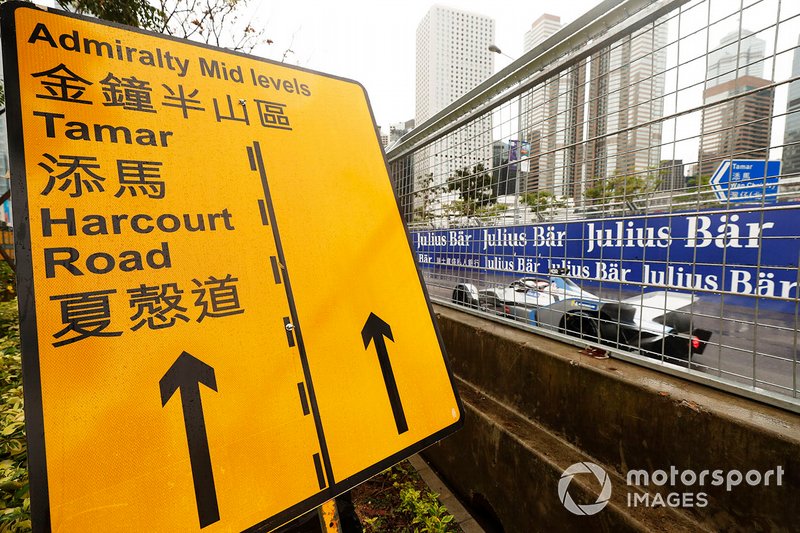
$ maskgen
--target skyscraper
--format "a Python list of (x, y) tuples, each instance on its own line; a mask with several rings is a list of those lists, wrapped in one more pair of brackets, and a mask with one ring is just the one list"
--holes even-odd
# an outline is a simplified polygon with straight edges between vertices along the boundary
[[(584, 111), (585, 85), (585, 62), (579, 62), (521, 96), (520, 130), (524, 141), (529, 143), (531, 156), (530, 171), (524, 176), (526, 183), (520, 183), (520, 192), (547, 191), (559, 196), (575, 197), (580, 194), (581, 170)], [(560, 17), (544, 13), (533, 24), (524, 37), (524, 50), (526, 53), (561, 29)]]
[[(784, 138), (784, 144), (781, 174), (787, 175), (800, 173), (800, 80), (795, 80), (789, 85)], [(800, 76), (800, 39), (798, 39), (798, 46), (795, 50), (793, 56), (793, 62), (791, 76), (796, 77)]]
[(682, 189), (686, 187), (685, 168), (682, 160), (660, 160), (658, 191), (670, 191)]
[(766, 45), (765, 41), (757, 37), (750, 31), (746, 29), (741, 29), (741, 39), (739, 31), (731, 32), (722, 38), (717, 49), (713, 50), (708, 54), (707, 63), (707, 89), (726, 82), (745, 76), (763, 77), (763, 61), (765, 54)]
[[(430, 9), (417, 28), (416, 43), (416, 125), (421, 124), (492, 75), (494, 68), (494, 54), (487, 49), (494, 42), (495, 24), (493, 18), (436, 5)], [(416, 152), (414, 162), (415, 186), (432, 176), (434, 186), (442, 186), (458, 169), (471, 169), (481, 163), (486, 169), (491, 165), (493, 153), (492, 148), (491, 116), (485, 116), (446, 136), (432, 145)]]
[(534, 48), (535, 46), (554, 34), (562, 27), (559, 16), (545, 13), (538, 18), (531, 26), (531, 29), (525, 33), (523, 43), (523, 51), (526, 52)]
[(660, 148), (662, 136), (662, 124), (657, 120), (663, 116), (663, 99), (665, 81), (667, 30), (666, 24), (656, 22), (654, 26), (648, 26), (593, 54), (590, 63), (588, 138), (586, 160), (589, 186), (615, 175), (636, 175), (644, 177), (646, 173), (657, 168), (661, 159)]
[[(584, 190), (599, 181), (619, 174), (642, 174), (658, 167), (660, 160), (661, 126), (657, 121), (663, 114), (663, 97), (665, 80), (667, 29), (665, 24), (658, 24), (643, 29), (593, 54), (590, 59), (568, 67), (521, 97), (520, 129), (524, 140), (530, 142), (531, 164), (526, 186), (529, 191), (542, 190), (577, 199), (581, 198)], [(525, 36), (525, 50), (528, 51), (557, 32), (561, 28), (559, 16), (545, 14), (535, 21)]]
[(388, 146), (389, 142), (389, 134), (384, 133), (381, 127), (379, 126), (377, 127), (381, 144), (385, 149)]
[(391, 145), (398, 141), (404, 135), (414, 128), (415, 121), (412, 118), (411, 120), (390, 124), (389, 135), (389, 145)]
[(743, 28), (740, 41), (738, 32), (728, 34), (721, 40), (719, 48), (708, 55), (707, 87), (703, 94), (705, 106), (703, 110), (699, 162), (701, 176), (711, 176), (724, 159), (766, 159), (769, 153), (771, 121), (774, 99), (774, 88), (769, 88), (770, 81), (762, 78), (765, 42)]

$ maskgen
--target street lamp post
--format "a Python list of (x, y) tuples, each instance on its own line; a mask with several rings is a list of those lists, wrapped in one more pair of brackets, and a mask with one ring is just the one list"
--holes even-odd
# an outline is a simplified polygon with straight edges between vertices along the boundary
[(505, 53), (498, 47), (494, 44), (490, 44), (488, 47), (488, 51), (502, 55), (512, 60), (513, 62), (514, 58)]
[[(521, 190), (519, 181), (521, 177), (519, 167), (521, 163), (521, 153), (522, 145), (520, 132), (518, 132), (518, 139), (513, 141), (517, 143), (515, 149), (515, 157), (520, 159), (514, 167), (515, 171), (513, 176), (514, 182), (515, 204), (515, 210), (518, 210), (519, 194)], [(490, 52), (505, 56), (513, 62), (515, 59), (501, 50), (496, 44), (491, 44), (487, 47)], [(509, 149), (509, 158), (507, 180), (511, 180), (511, 152)], [(521, 100), (518, 103), (519, 106), (517, 116), (514, 120), (516, 120), (519, 127), (519, 118), (521, 111)], [(508, 142), (513, 142), (510, 138)]]

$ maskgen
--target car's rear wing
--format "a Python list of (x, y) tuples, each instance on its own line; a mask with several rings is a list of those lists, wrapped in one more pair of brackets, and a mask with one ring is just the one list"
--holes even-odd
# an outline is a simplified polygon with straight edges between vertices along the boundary
[(672, 311), (680, 310), (690, 306), (697, 299), (692, 295), (666, 291), (657, 291), (640, 294), (622, 301), (631, 305), (639, 310), (639, 319), (642, 321), (656, 321), (657, 318), (663, 316)]

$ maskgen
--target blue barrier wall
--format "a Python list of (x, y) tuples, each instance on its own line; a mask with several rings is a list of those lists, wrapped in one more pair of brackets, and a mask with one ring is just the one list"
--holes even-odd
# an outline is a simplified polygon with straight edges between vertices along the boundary
[(412, 241), (420, 265), (424, 268), (468, 269), (486, 273), (521, 275), (546, 274), (553, 268), (563, 269), (571, 277), (590, 285), (630, 288), (639, 292), (642, 284), (655, 288), (685, 291), (706, 291), (737, 296), (736, 304), (753, 306), (757, 300), (763, 305), (793, 310), (798, 294), (798, 267), (800, 263), (800, 207), (764, 210), (732, 210), (724, 212), (699, 212), (640, 217), (599, 219), (514, 226), (411, 231)]

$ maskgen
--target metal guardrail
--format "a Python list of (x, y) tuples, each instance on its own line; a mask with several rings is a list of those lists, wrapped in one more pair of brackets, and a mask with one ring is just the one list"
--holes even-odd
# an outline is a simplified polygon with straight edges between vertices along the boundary
[(704, 0), (607, 0), (534, 47), (517, 60), (412, 130), (387, 152), (390, 171), (432, 299), (572, 342), (603, 347), (612, 355), (800, 412), (798, 333), (800, 303), (800, 4), (783, 0), (743, 0), (739, 3)]

